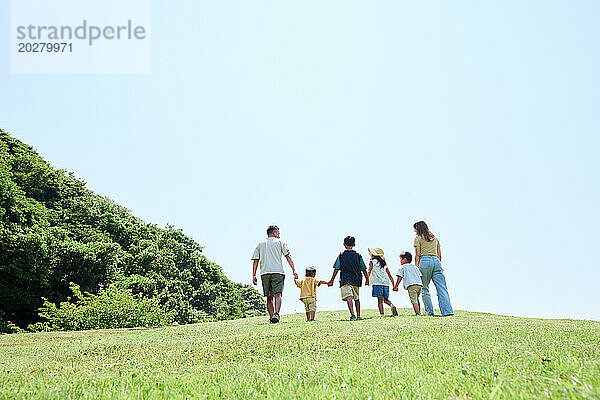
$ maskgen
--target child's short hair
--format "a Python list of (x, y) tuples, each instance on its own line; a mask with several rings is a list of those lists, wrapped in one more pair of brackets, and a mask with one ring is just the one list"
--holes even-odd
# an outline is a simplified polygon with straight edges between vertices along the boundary
[(316, 274), (316, 268), (314, 267), (307, 267), (305, 270), (305, 275), (310, 277), (314, 277)]
[(344, 244), (347, 246), (355, 246), (355, 238), (352, 236), (348, 236), (344, 238)]
[(401, 258), (405, 259), (410, 263), (412, 262), (412, 258), (413, 258), (411, 253), (407, 251), (406, 251), (401, 254)]

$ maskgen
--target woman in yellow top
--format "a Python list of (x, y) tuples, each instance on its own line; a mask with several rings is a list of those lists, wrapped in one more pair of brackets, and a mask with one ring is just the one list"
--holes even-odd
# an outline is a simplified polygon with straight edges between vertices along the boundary
[(414, 243), (416, 254), (415, 263), (422, 275), (422, 298), (426, 313), (433, 316), (434, 311), (428, 287), (432, 280), (436, 288), (439, 306), (442, 316), (448, 316), (453, 315), (453, 310), (451, 304), (441, 263), (441, 250), (439, 240), (433, 235), (424, 221), (419, 221), (413, 225), (416, 235)]

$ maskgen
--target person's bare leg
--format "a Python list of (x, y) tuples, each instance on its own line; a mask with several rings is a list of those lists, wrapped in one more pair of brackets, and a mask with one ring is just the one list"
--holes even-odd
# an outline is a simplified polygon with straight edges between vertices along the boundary
[(312, 320), (316, 319), (315, 318), (316, 311), (311, 311), (310, 314), (310, 319)]
[(274, 294), (274, 312), (275, 314), (279, 314), (281, 306), (282, 300), (282, 293), (280, 292)]
[(273, 296), (267, 296), (266, 300), (267, 304), (267, 310), (269, 314), (269, 317), (272, 318), (274, 311), (273, 300)]
[(354, 303), (355, 303), (356, 313), (357, 317), (360, 317), (360, 302), (359, 300), (355, 300)]
[(383, 299), (382, 297), (378, 297), (378, 307), (380, 315), (384, 315), (383, 303)]
[(355, 314), (354, 310), (353, 301), (351, 296), (350, 296), (345, 299), (347, 303), (348, 308), (350, 312), (351, 316), (354, 316)]
[(413, 304), (413, 308), (415, 312), (415, 314), (420, 314), (420, 305), (418, 302), (417, 304)]
[(306, 315), (307, 321), (311, 319), (310, 315), (312, 314), (310, 312), (306, 312)]
[(398, 315), (398, 313), (397, 309), (389, 299), (389, 298), (385, 299), (384, 298), (384, 303), (391, 307), (393, 317)]

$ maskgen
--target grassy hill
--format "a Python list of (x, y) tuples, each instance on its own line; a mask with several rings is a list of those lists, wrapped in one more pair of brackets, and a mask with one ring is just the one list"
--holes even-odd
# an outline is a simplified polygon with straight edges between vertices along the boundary
[(412, 317), (407, 310), (402, 310), (399, 317), (377, 317), (374, 311), (366, 311), (364, 321), (349, 322), (345, 312), (319, 312), (315, 323), (304, 322), (304, 315), (284, 316), (281, 324), (269, 325), (264, 317), (152, 329), (38, 333), (7, 335), (0, 337), (0, 398), (340, 398), (376, 399), (387, 398), (600, 398), (600, 322), (586, 321), (528, 319), (458, 311), (454, 318)]

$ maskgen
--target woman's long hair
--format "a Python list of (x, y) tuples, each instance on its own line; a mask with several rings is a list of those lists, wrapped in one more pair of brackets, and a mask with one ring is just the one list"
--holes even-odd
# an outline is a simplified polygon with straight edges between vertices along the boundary
[(373, 258), (377, 260), (379, 262), (380, 268), (384, 268), (386, 265), (386, 261), (380, 256), (373, 256)]
[(430, 241), (434, 239), (435, 237), (431, 231), (429, 229), (427, 225), (424, 221), (418, 221), (420, 222), (416, 222), (413, 226), (416, 230), (417, 231), (417, 235), (422, 237), (426, 239), (424, 240)]

